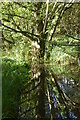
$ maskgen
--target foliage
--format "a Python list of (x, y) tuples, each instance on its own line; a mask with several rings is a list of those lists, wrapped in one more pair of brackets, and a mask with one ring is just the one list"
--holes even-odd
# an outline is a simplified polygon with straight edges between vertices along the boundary
[(30, 68), (29, 64), (24, 62), (22, 63), (17, 62), (19, 61), (15, 61), (6, 57), (7, 58), (3, 58), (2, 63), (3, 68), (2, 75), (2, 100), (3, 110), (2, 108), (3, 114), (3, 118), (7, 118), (8, 117), (13, 118), (18, 116), (19, 107), (20, 103), (20, 97), (21, 93), (24, 89), (24, 86), (27, 81), (28, 83), (29, 78), (29, 74)]
[[(3, 117), (18, 117), (19, 115), (24, 117), (24, 116), (28, 118), (35, 117), (39, 117), (43, 118), (45, 113), (45, 107), (47, 100), (49, 107), (48, 105), (47, 111), (51, 108), (50, 114), (48, 115), (52, 114), (57, 117), (59, 115), (63, 116), (66, 114), (68, 115), (69, 106), (69, 102), (70, 102), (72, 108), (73, 107), (68, 96), (65, 98), (64, 94), (66, 93), (65, 90), (58, 85), (58, 79), (63, 80), (63, 76), (68, 76), (67, 79), (70, 79), (70, 82), (73, 78), (75, 83), (76, 83), (78, 76), (78, 67), (74, 67), (79, 64), (79, 39), (80, 41), (79, 34), (79, 23), (78, 19), (79, 11), (78, 13), (79, 8), (79, 4), (52, 2), (48, 2), (48, 0), (45, 4), (45, 2), (33, 2), (35, 3), (29, 2), (21, 2), (23, 3), (17, 2), (1, 3), (2, 7), (2, 30), (3, 52), (3, 56), (7, 56), (7, 58), (3, 58)], [(54, 93), (58, 103), (50, 105), (50, 102), (56, 102), (52, 97), (53, 93)], [(49, 84), (47, 84), (46, 79), (46, 73), (51, 75), (49, 76), (49, 81), (48, 79)], [(33, 72), (29, 80), (29, 72), (31, 71)], [(47, 66), (45, 69), (46, 63), (48, 63), (49, 69)], [(65, 88), (69, 86), (65, 84)], [(72, 19), (74, 19), (73, 24), (72, 23)], [(77, 10), (76, 14), (75, 15), (75, 10)], [(62, 111), (58, 108), (61, 107)], [(64, 109), (67, 108), (65, 113)], [(31, 65), (31, 69), (29, 65), (29, 63)], [(55, 82), (51, 81), (54, 79)], [(45, 102), (45, 97), (47, 98), (46, 100)], [(67, 80), (65, 79), (64, 79), (65, 82)], [(57, 107), (58, 109), (58, 114), (57, 111)], [(67, 69), (71, 68), (71, 70)], [(70, 87), (68, 90), (70, 91)], [(76, 98), (78, 102), (79, 102), (77, 98)], [(66, 107), (66, 103), (68, 106)], [(12, 110), (12, 106), (14, 106), (13, 108)], [(25, 62), (28, 61), (28, 63)], [(70, 75), (67, 74), (70, 73)], [(47, 91), (48, 88), (48, 93)], [(65, 104), (62, 103), (64, 102)]]
[(76, 4), (72, 4), (74, 5), (69, 9), (67, 10), (63, 16), (62, 20), (60, 21), (60, 25), (59, 25), (61, 33), (63, 34), (67, 34), (71, 35), (76, 36), (80, 34), (79, 31), (79, 10), (78, 12), (79, 8), (79, 4), (77, 2)]
[[(79, 28), (78, 21), (78, 12), (79, 6), (80, 5), (76, 4), (71, 5), (73, 4), (57, 3), (55, 6), (55, 3), (49, 3), (48, 6), (48, 11), (47, 15), (45, 15), (46, 11), (46, 4), (44, 3), (33, 3), (27, 2), (20, 4), (22, 3), (14, 2), (15, 3), (9, 2), (11, 3), (2, 3), (2, 29), (3, 45), (4, 49), (5, 47), (9, 49), (12, 48), (12, 44), (13, 46), (17, 43), (15, 42), (20, 43), (18, 42), (23, 41), (22, 44), (26, 43), (30, 46), (28, 50), (26, 51), (31, 51), (32, 45), (34, 43), (31, 43), (35, 41), (38, 43), (36, 44), (40, 46), (41, 49), (45, 49), (44, 48), (45, 46), (42, 48), (41, 47), (43, 46), (40, 44), (46, 45), (46, 48), (47, 50), (50, 45), (51, 47), (50, 53), (52, 49), (52, 36), (53, 37), (55, 36), (51, 35), (55, 33), (57, 34), (59, 30), (60, 31), (59, 34), (65, 34), (60, 30), (64, 31), (66, 28), (68, 34), (70, 33), (69, 30), (77, 34), (71, 34), (77, 36), (79, 33), (77, 32)], [(69, 17), (71, 23), (71, 19), (73, 19), (75, 20), (73, 21), (73, 24), (70, 24), (68, 20)], [(63, 41), (62, 39), (61, 46), (65, 45), (63, 43), (65, 42), (66, 45), (66, 43), (64, 39)], [(74, 25), (77, 26), (74, 32), (73, 28), (74, 30)], [(75, 9), (77, 9), (77, 13), (75, 15)], [(70, 44), (71, 40), (72, 39), (67, 39), (70, 41), (68, 41)], [(43, 51), (47, 54), (48, 53), (44, 50), (41, 51)], [(56, 44), (54, 39), (53, 42), (54, 40), (53, 44)], [(43, 34), (42, 36), (41, 32), (42, 30)], [(45, 29), (45, 33), (43, 32), (44, 30)], [(40, 41), (43, 39), (43, 42)], [(51, 39), (49, 42), (50, 37)], [(43, 43), (44, 41), (45, 43), (45, 44)], [(16, 6), (16, 11), (15, 9)], [(39, 48), (38, 51), (40, 50)], [(47, 22), (46, 20), (47, 18)], [(60, 26), (59, 24), (60, 22)], [(44, 28), (46, 27), (46, 29)], [(21, 49), (23, 49), (22, 47)], [(77, 18), (75, 19), (74, 18)], [(70, 28), (67, 28), (68, 27)], [(32, 56), (32, 53), (31, 54)], [(24, 55), (25, 57), (25, 54)]]

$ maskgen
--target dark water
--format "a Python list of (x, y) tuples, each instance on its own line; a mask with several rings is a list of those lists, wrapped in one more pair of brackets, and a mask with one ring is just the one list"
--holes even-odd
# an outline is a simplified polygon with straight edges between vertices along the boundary
[(56, 119), (80, 119), (80, 84), (79, 69), (79, 65), (64, 65), (66, 66), (57, 65), (56, 67), (53, 65), (47, 65), (43, 66), (43, 64), (39, 70), (38, 66), (34, 67), (32, 80), (31, 78), (29, 81), (25, 86), (26, 90), (22, 92), (21, 99), (21, 104), (19, 108), (19, 117), (23, 119), (23, 118), (30, 119), (39, 119), (43, 120), (47, 119), (51, 120)]

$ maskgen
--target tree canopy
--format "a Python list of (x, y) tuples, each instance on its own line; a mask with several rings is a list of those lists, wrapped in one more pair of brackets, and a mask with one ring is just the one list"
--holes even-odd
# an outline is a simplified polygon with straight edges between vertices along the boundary
[[(77, 113), (79, 102), (79, 97), (77, 97), (73, 100), (74, 97), (73, 92), (70, 92), (72, 86), (77, 94), (79, 90), (74, 86), (74, 82), (77, 86), (80, 84), (78, 76), (79, 69), (78, 69), (80, 62), (79, 63), (80, 53), (80, 35), (79, 26), (80, 28), (79, 19), (79, 3), (63, 2), (51, 2), (48, 0), (45, 2), (1, 2), (2, 11), (1, 22), (2, 36), (3, 58), (3, 115), (3, 119), (7, 116), (12, 117), (21, 117), (26, 116), (31, 118), (42, 119), (47, 118), (48, 114), (51, 120), (56, 117), (63, 118), (67, 115), (67, 118), (73, 118), (68, 116), (73, 115), (72, 111), (76, 114), (77, 118), (79, 117)], [(7, 100), (7, 105), (5, 109), (5, 99), (10, 97), (9, 101)], [(11, 112), (11, 105), (17, 106)], [(7, 94), (4, 89), (7, 88)], [(74, 68), (73, 70), (73, 66), (77, 66)], [(11, 93), (15, 95), (13, 97)], [(5, 60), (5, 56), (7, 57)], [(6, 87), (8, 84), (8, 88)], [(9, 102), (11, 103), (9, 106)], [(12, 100), (14, 103), (12, 104)], [(9, 90), (14, 89), (11, 91)], [(62, 79), (62, 84), (61, 82)], [(67, 90), (66, 88), (67, 85)], [(16, 95), (15, 93), (16, 90)]]

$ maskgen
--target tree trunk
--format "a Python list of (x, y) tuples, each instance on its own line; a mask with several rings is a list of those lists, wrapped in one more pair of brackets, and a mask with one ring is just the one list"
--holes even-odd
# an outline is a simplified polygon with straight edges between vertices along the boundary
[(45, 70), (43, 66), (40, 70), (40, 75), (38, 80), (40, 81), (40, 85), (37, 89), (36, 102), (36, 116), (38, 120), (41, 118), (41, 119), (45, 117)]

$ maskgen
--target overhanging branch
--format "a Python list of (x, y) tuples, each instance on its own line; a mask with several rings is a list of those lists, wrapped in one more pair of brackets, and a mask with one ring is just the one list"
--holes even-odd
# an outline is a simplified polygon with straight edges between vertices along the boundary
[[(14, 44), (14, 39), (13, 41), (6, 39), (3, 33), (3, 30), (2, 33), (2, 41), (4, 42), (5, 41), (11, 44)], [(12, 39), (13, 39), (13, 38), (12, 37)]]
[[(34, 35), (35, 36), (38, 37), (37, 35), (34, 35), (34, 34), (27, 32), (27, 31), (17, 30), (6, 25), (5, 25), (2, 23), (2, 26), (6, 27), (7, 28), (17, 33), (20, 33), (23, 34), (25, 36), (34, 41), (36, 41), (37, 40), (37, 38), (34, 38), (31, 36), (30, 35)], [(29, 35), (29, 34), (31, 34)]]
[(2, 15), (6, 15), (15, 16), (21, 18), (27, 19), (27, 17), (21, 16), (16, 14), (6, 13), (7, 14), (2, 13)]
[(49, 39), (49, 43), (51, 41), (54, 34), (56, 30), (57, 26), (59, 23), (60, 19), (61, 19), (64, 12), (65, 4), (64, 4), (62, 8), (62, 9), (59, 14), (55, 25), (53, 30), (50, 31), (52, 31), (50, 36)]
[(44, 34), (47, 26), (47, 24), (48, 12), (48, 8), (49, 0), (47, 0), (47, 4), (46, 11), (46, 16), (43, 29), (43, 32)]
[(68, 4), (64, 3), (63, 7), (58, 16), (58, 18), (56, 22), (55, 26), (49, 38), (49, 41), (51, 41), (54, 34), (59, 23), (64, 13), (67, 9), (71, 8), (73, 4)]
[(70, 37), (76, 40), (79, 40), (80, 42), (80, 39), (72, 36), (73, 35), (66, 34), (66, 36)]

